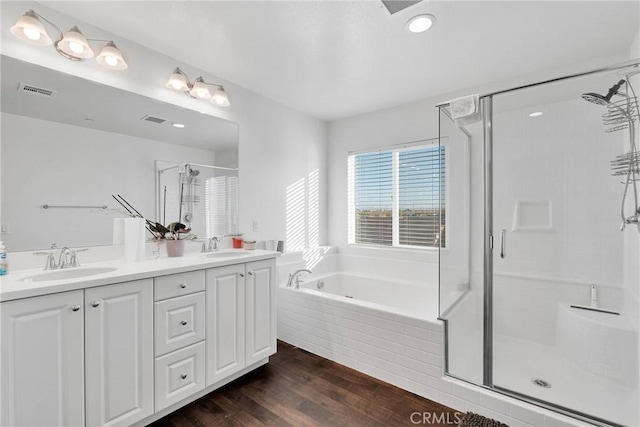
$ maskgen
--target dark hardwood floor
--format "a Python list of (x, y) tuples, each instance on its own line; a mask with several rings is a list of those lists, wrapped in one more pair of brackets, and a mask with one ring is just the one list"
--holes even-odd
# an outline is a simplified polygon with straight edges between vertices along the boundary
[(279, 341), (277, 354), (272, 356), (269, 363), (156, 422), (152, 426), (264, 426), (413, 426), (418, 425), (441, 426), (455, 426), (462, 415), (454, 410), (300, 349)]

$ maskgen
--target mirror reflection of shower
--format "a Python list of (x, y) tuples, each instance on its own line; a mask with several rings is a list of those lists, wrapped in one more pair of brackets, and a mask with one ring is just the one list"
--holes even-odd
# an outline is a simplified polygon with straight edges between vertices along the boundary
[(183, 208), (181, 222), (189, 227), (193, 219), (194, 206), (200, 203), (200, 197), (197, 193), (198, 188), (200, 185), (200, 179), (196, 177), (201, 173), (198, 169), (193, 169), (191, 165), (187, 163), (178, 167), (179, 173), (179, 179), (181, 186)]
[[(603, 124), (606, 128), (605, 132), (610, 133), (625, 130), (629, 131), (629, 151), (619, 155), (611, 162), (612, 175), (623, 177), (624, 190), (620, 208), (621, 222), (620, 230), (624, 230), (627, 225), (636, 225), (640, 233), (640, 208), (638, 186), (640, 178), (640, 155), (638, 148), (637, 135), (635, 125), (640, 112), (637, 95), (630, 81), (630, 77), (640, 73), (640, 71), (635, 71), (627, 74), (609, 89), (606, 95), (591, 92), (582, 94), (582, 98), (594, 104), (607, 107), (607, 112), (603, 114)], [(634, 200), (631, 209), (627, 207), (627, 203), (632, 203), (630, 199)]]
[(215, 237), (220, 237), (238, 232), (238, 178), (237, 168), (233, 168), (193, 163), (175, 163), (160, 161), (156, 161), (156, 192), (157, 220), (162, 223), (179, 222), (186, 225), (199, 239)]

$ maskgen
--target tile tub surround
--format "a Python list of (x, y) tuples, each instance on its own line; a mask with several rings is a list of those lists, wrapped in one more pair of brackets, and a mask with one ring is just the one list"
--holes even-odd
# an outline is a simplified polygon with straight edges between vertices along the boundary
[[(290, 288), (279, 287), (278, 292), (278, 339), (379, 379), (421, 396), (461, 411), (470, 411), (501, 421), (513, 427), (525, 426), (557, 427), (590, 425), (574, 419), (444, 375), (444, 324), (435, 317), (424, 319), (377, 310), (329, 297), (314, 295)], [(380, 259), (365, 259), (349, 260), (353, 255), (335, 254), (324, 258), (313, 270), (315, 275), (330, 275), (333, 268), (335, 272), (354, 273), (348, 270), (339, 270), (342, 266), (367, 265), (379, 271), (397, 262)], [(290, 256), (278, 260), (280, 284), (285, 282), (289, 270), (292, 266), (304, 268), (302, 256), (294, 264)], [(426, 266), (420, 265), (404, 271), (418, 272)], [(432, 295), (437, 299), (437, 288)], [(394, 270), (387, 270), (387, 276)]]

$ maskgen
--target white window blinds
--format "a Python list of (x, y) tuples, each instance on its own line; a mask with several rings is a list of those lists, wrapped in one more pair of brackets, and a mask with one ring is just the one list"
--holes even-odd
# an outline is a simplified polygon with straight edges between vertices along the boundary
[(444, 236), (446, 195), (445, 182), (446, 146), (426, 145), (407, 148), (349, 155), (348, 191), (349, 195), (348, 211), (349, 223), (349, 243), (367, 245), (409, 247), (432, 247), (445, 246)]
[(239, 216), (238, 179), (236, 176), (216, 176), (206, 180), (205, 202), (206, 200), (206, 233), (208, 238), (213, 237), (221, 237), (225, 235), (237, 233)]

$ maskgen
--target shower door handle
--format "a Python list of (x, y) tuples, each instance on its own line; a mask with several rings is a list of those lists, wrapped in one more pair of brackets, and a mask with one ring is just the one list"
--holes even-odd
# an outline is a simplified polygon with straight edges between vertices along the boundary
[(501, 232), (501, 244), (500, 257), (504, 259), (505, 257), (506, 259), (506, 229), (502, 229)]

